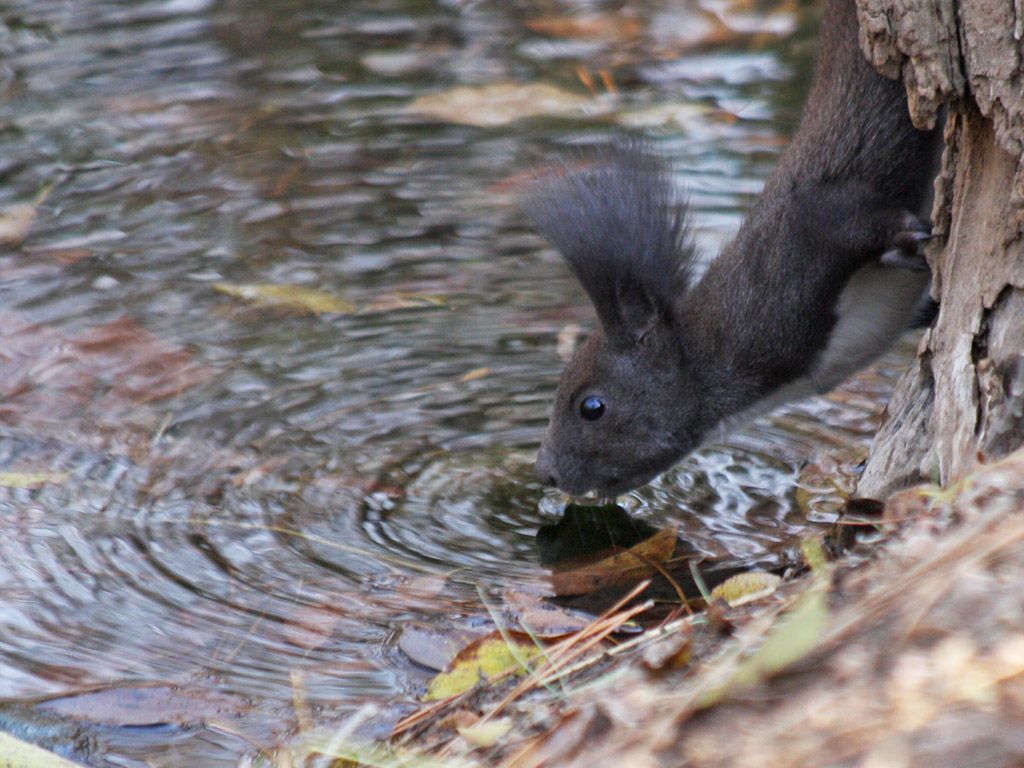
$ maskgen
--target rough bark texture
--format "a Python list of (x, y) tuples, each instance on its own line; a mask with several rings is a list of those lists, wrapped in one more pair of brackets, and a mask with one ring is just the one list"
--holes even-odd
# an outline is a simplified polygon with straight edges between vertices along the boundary
[(991, 461), (1024, 444), (1024, 64), (1024, 0), (859, 0), (862, 47), (876, 66), (889, 76), (902, 77), (909, 91), (912, 116), (919, 126), (933, 125), (947, 103), (946, 146), (932, 217), (937, 238), (929, 258), (935, 275), (933, 291), (941, 306), (935, 325), (922, 338), (916, 362), (897, 387), (859, 487), (861, 495), (882, 497), (891, 490), (925, 479), (946, 484), (964, 475), (980, 460)]

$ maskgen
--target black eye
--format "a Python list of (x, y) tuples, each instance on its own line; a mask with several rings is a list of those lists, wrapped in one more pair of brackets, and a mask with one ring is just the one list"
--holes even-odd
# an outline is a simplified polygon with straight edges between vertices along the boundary
[(606, 405), (602, 399), (596, 396), (588, 396), (582, 402), (580, 406), (580, 414), (583, 419), (590, 421), (596, 421), (603, 415), (606, 409)]

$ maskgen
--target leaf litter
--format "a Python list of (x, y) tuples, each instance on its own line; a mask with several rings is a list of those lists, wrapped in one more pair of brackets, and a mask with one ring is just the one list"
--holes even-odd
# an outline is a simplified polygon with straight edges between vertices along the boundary
[[(837, 562), (830, 562), (819, 540), (804, 543), (805, 576), (779, 585), (754, 602), (728, 607), (728, 635), (713, 637), (716, 628), (699, 614), (672, 620), (599, 654), (627, 658), (634, 649), (653, 657), (654, 664), (620, 664), (588, 683), (524, 701), (525, 686), (573, 680), (574, 662), (543, 672), (547, 658), (495, 707), (492, 698), (463, 694), (409, 718), (396, 732), (396, 749), (430, 741), (435, 754), (452, 755), (471, 765), (521, 768), (648, 765), (657, 753), (675, 763), (695, 766), (772, 765), (781, 768), (826, 764), (959, 766), (975, 764), (1016, 765), (1024, 761), (1018, 726), (1024, 716), (1024, 609), (1019, 599), (1024, 563), (1024, 451), (1020, 451), (947, 489), (921, 488), (892, 498), (901, 507), (886, 542), (860, 544)], [(481, 713), (485, 724), (516, 700), (513, 728), (488, 752), (425, 729), (449, 706)], [(682, 667), (659, 661), (681, 653)], [(699, 729), (690, 725), (695, 713), (702, 712)], [(603, 617), (585, 634), (595, 638)], [(660, 655), (649, 651), (661, 644), (671, 645)]]

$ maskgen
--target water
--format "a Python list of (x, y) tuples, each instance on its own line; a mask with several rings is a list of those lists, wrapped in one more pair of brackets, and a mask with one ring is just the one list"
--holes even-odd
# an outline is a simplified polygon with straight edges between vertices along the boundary
[[(16, 0), (4, 4), (0, 37), (0, 209), (34, 205), (34, 221), (0, 250), (0, 314), (6, 346), (0, 364), (0, 471), (50, 475), (0, 492), (0, 701), (30, 701), (119, 685), (162, 684), (238, 697), (247, 715), (227, 728), (180, 725), (101, 731), (98, 751), (122, 764), (233, 766), (253, 742), (270, 749), (294, 728), (297, 691), (320, 717), (341, 717), (365, 703), (415, 693), (417, 685), (392, 642), (403, 623), (473, 611), (478, 592), (540, 575), (534, 537), (559, 506), (533, 479), (532, 464), (560, 367), (555, 341), (568, 325), (593, 323), (582, 292), (516, 212), (507, 181), (575, 143), (641, 125), (671, 160), (691, 198), (699, 246), (712, 255), (736, 227), (793, 129), (814, 43), (795, 29), (806, 20), (772, 8), (727, 9), (724, 27), (693, 6), (637, 0), (610, 26), (614, 46), (580, 32), (551, 34), (544, 23), (609, 8), (570, 0), (496, 2), (165, 0), (160, 2)], [(846, 475), (862, 456), (901, 361), (897, 355), (835, 396), (804, 403), (690, 459), (630, 500), (635, 516), (657, 525), (675, 522), (700, 551), (752, 565), (769, 563), (833, 511), (838, 494), (819, 484), (799, 497), (806, 464), (834, 455)], [(418, 96), (466, 85), (540, 82), (588, 99), (588, 109), (478, 128), (410, 109)], [(262, 307), (224, 293), (223, 285), (295, 285), (331, 293), (360, 311), (321, 314)], [(417, 596), (409, 580), (458, 571), (439, 595)]]

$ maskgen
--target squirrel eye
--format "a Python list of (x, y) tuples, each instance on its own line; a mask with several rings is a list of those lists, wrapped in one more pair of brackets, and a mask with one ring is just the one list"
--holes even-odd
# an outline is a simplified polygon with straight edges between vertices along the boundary
[(600, 418), (606, 410), (606, 406), (603, 400), (596, 396), (588, 396), (582, 402), (580, 406), (580, 415), (586, 420), (591, 421), (595, 421)]

